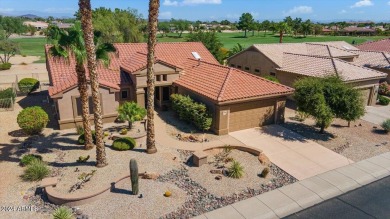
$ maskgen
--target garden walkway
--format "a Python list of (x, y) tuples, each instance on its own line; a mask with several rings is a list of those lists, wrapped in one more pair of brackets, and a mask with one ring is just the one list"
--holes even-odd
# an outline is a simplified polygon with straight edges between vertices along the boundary
[(302, 180), (333, 169), (347, 165), (354, 162), (332, 151), (313, 141), (309, 140), (302, 136), (290, 130), (277, 125), (271, 125), (259, 128), (248, 129), (230, 133), (230, 135), (242, 142), (248, 146), (260, 149), (269, 157), (272, 162), (297, 179)]

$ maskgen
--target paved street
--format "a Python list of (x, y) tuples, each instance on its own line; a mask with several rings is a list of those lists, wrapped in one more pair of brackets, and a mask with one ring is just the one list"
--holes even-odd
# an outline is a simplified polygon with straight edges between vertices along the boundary
[(265, 154), (269, 157), (272, 162), (285, 171), (299, 180), (302, 180), (354, 162), (339, 154), (332, 151), (313, 141), (309, 140), (295, 132), (277, 125), (272, 125), (259, 128), (248, 129), (230, 133), (230, 135), (245, 144), (249, 146), (263, 150)]
[(286, 219), (323, 218), (344, 218), (342, 219), (351, 218), (355, 219), (362, 218), (390, 218), (390, 176), (350, 192), (324, 202), (320, 204), (286, 217)]
[(390, 105), (386, 106), (367, 106), (366, 109), (366, 113), (364, 117), (362, 119), (369, 122), (379, 125), (384, 121), (387, 119), (390, 119)]

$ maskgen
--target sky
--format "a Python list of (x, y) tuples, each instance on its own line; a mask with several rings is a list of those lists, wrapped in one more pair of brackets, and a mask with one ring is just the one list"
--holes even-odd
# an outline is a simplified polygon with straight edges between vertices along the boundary
[[(390, 0), (160, 0), (160, 19), (185, 19), (194, 21), (199, 20), (209, 21), (216, 20), (220, 21), (225, 19), (233, 21), (238, 19), (242, 13), (250, 12), (256, 20), (280, 20), (287, 16), (298, 17), (315, 21), (356, 20), (390, 21)], [(50, 15), (56, 17), (72, 17), (78, 6), (78, 0), (0, 0), (0, 14), (5, 15), (14, 15), (33, 14), (45, 17)], [(148, 10), (148, 0), (91, 0), (92, 7), (97, 7), (120, 8), (124, 9), (128, 8), (137, 9), (146, 19)]]

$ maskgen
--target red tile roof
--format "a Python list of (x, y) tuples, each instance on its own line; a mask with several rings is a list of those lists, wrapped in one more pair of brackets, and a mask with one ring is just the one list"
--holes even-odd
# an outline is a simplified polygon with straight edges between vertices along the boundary
[(209, 63), (202, 61), (199, 62), (193, 59), (189, 59), (184, 65), (184, 73), (174, 83), (215, 101), (221, 102), (237, 100), (255, 97), (261, 97), (273, 95), (288, 95), (293, 93), (294, 89), (277, 83), (272, 82), (252, 74), (236, 69), (223, 66), (219, 64)]
[(387, 39), (384, 39), (376, 41), (364, 43), (357, 46), (355, 46), (361, 50), (376, 51), (386, 52), (390, 53), (390, 38), (385, 38)]
[[(146, 69), (147, 65), (147, 54), (139, 52), (126, 59), (122, 62), (121, 67), (123, 69), (127, 72), (131, 73), (135, 73), (137, 71), (141, 70)], [(183, 69), (183, 67), (179, 66), (180, 65), (170, 63), (170, 62), (160, 58), (156, 56), (155, 59), (155, 63), (163, 63), (163, 64), (174, 68), (178, 68)]]
[[(102, 65), (98, 66), (99, 81), (101, 85), (116, 89), (119, 89), (120, 84), (132, 83), (129, 75), (120, 71), (120, 67), (130, 60), (128, 59), (139, 53), (139, 52), (147, 54), (147, 43), (119, 43), (114, 45), (117, 50), (116, 54), (111, 54), (111, 62), (109, 67), (107, 68)], [(196, 42), (181, 42), (179, 43), (158, 43), (156, 46), (155, 53), (156, 57), (160, 58), (167, 63), (177, 66), (179, 66), (189, 58), (193, 58), (191, 52), (197, 51), (204, 60), (211, 63), (218, 64), (218, 62), (202, 43)], [(72, 57), (68, 60), (50, 56), (49, 51), (50, 45), (46, 45), (46, 51), (48, 64), (47, 66), (51, 81), (51, 85), (49, 88), (49, 95), (52, 96), (77, 86), (77, 79), (75, 69), (75, 61)]]

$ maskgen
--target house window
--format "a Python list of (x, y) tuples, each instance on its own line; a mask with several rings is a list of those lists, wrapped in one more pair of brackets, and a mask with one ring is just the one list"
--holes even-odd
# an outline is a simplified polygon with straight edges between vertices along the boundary
[(170, 88), (168, 87), (163, 87), (163, 101), (168, 101), (170, 98)]
[(239, 65), (238, 66), (237, 64), (237, 68), (240, 69), (243, 67)]
[(257, 73), (260, 73), (260, 70), (259, 69), (255, 69), (256, 74)]
[(121, 93), (121, 99), (128, 99), (129, 98), (129, 94), (128, 90), (122, 90)]
[(167, 75), (165, 73), (163, 76), (163, 81), (167, 81)]
[(229, 65), (232, 67), (235, 67), (235, 65), (233, 64)]
[(157, 75), (156, 77), (156, 81), (161, 81), (161, 75)]
[(251, 69), (249, 67), (245, 67), (245, 70), (248, 71)]
[(275, 77), (276, 75), (276, 73), (272, 72), (270, 72), (270, 75)]

